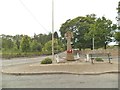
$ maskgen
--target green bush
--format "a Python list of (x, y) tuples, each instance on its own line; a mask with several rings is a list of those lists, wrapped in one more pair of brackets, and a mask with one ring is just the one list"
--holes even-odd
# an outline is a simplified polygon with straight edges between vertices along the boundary
[(52, 62), (53, 61), (49, 58), (45, 58), (45, 59), (41, 61), (41, 64), (51, 64)]
[(101, 58), (97, 58), (94, 60), (103, 62), (103, 59)]

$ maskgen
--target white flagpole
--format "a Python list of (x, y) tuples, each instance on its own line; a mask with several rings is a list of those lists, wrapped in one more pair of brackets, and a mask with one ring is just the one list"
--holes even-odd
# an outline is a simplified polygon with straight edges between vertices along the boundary
[(54, 0), (52, 0), (52, 60), (54, 60)]

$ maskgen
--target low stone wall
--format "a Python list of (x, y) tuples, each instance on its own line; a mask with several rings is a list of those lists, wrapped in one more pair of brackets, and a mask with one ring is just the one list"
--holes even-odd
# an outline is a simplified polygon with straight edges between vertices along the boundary
[(88, 54), (93, 52), (96, 53), (109, 53), (113, 56), (118, 56), (119, 53), (117, 48), (113, 49), (105, 49), (107, 50), (103, 49), (95, 49), (94, 51), (92, 50), (86, 50), (88, 49), (79, 51), (78, 50), (73, 52), (76, 53), (74, 54), (78, 53), (82, 55)]

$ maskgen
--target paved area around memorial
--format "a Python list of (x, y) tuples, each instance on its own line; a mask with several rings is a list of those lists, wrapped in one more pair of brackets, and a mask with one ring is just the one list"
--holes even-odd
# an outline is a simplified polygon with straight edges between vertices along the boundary
[(92, 64), (89, 62), (82, 62), (78, 61), (75, 61), (71, 62), (61, 63), (45, 64), (35, 63), (31, 64), (27, 64), (15, 66), (12, 66), (7, 68), (7, 67), (2, 69), (2, 73), (7, 74), (22, 75), (30, 75), (45, 74), (79, 74), (77, 75), (81, 74), (85, 74), (83, 75), (88, 74), (88, 75), (92, 74), (96, 74), (111, 73), (118, 73), (118, 62), (115, 61), (111, 64), (106, 61), (107, 62), (96, 62), (93, 64)]

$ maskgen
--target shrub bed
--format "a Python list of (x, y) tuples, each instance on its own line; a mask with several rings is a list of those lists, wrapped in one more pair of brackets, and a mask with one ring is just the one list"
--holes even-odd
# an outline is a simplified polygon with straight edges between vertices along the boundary
[(97, 58), (94, 60), (101, 62), (105, 61), (101, 58)]
[(51, 64), (52, 62), (53, 61), (49, 58), (45, 58), (45, 59), (41, 61), (41, 64)]

